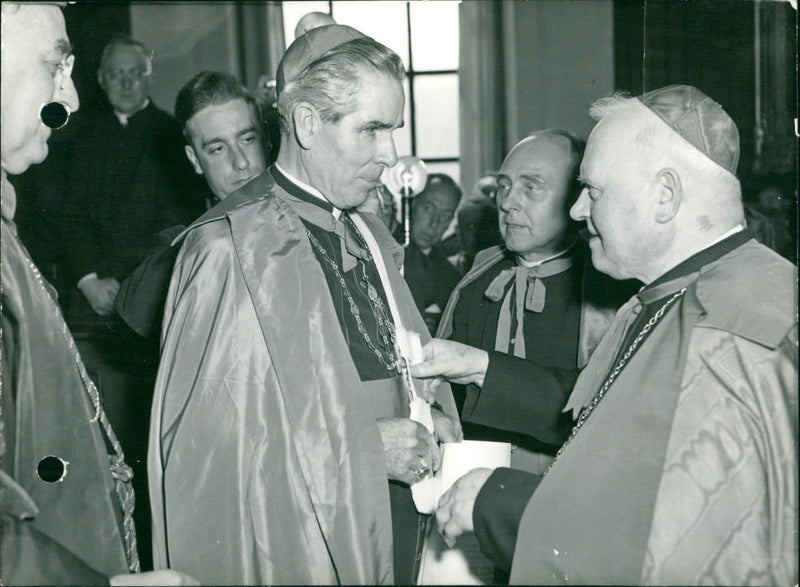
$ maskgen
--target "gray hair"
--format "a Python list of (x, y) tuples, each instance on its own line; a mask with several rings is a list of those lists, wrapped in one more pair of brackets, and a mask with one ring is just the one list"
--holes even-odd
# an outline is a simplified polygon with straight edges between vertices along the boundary
[(147, 66), (146, 75), (152, 74), (152, 66), (153, 52), (145, 45), (141, 42), (127, 35), (118, 35), (110, 40), (103, 49), (100, 62), (100, 70), (102, 71), (113, 49), (120, 47), (132, 47), (139, 51), (146, 62)]
[(681, 175), (681, 179), (687, 192), (695, 195), (695, 200), (704, 201), (713, 206), (731, 198), (741, 202), (741, 188), (739, 180), (732, 174), (718, 165), (683, 138), (655, 115), (649, 116), (641, 116), (649, 109), (639, 100), (626, 93), (617, 91), (610, 95), (599, 99), (590, 106), (589, 115), (599, 123), (613, 119), (640, 120), (634, 138), (634, 145), (643, 165), (660, 166), (669, 163), (684, 171)]
[(291, 115), (298, 103), (307, 102), (313, 105), (325, 122), (336, 122), (356, 109), (355, 97), (360, 89), (361, 77), (367, 72), (372, 71), (386, 75), (400, 83), (404, 80), (405, 72), (402, 62), (398, 55), (383, 45), (368, 37), (353, 40), (332, 49), (311, 64), (285, 85), (278, 98), (277, 105), (280, 116), (281, 134), (289, 136), (292, 130)]
[(589, 113), (592, 118), (598, 122), (602, 121), (606, 118), (614, 117), (635, 111), (643, 104), (626, 92), (617, 91), (610, 95), (600, 98), (590, 105)]
[(694, 172), (702, 174), (708, 179), (712, 178), (722, 180), (727, 172), (683, 138), (655, 115), (643, 117), (641, 113), (650, 111), (640, 100), (622, 92), (616, 92), (609, 96), (598, 99), (591, 105), (589, 113), (598, 123), (612, 119), (625, 119), (640, 120), (634, 139), (636, 145), (642, 155), (652, 161), (660, 161), (664, 156), (691, 166)]

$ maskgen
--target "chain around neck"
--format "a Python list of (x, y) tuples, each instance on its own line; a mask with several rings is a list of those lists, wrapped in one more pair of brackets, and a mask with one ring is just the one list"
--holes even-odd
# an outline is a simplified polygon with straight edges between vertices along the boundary
[(687, 290), (686, 286), (667, 300), (648, 321), (633, 341), (599, 390), (588, 405), (581, 411), (576, 423), (567, 439), (558, 450), (553, 460), (545, 470), (542, 476), (546, 476), (555, 463), (563, 453), (568, 445), (572, 441), (601, 400), (635, 352), (642, 341), (660, 320), (671, 305), (679, 299)]
[[(309, 240), (313, 246), (322, 256), (332, 269), (347, 300), (351, 313), (355, 320), (360, 334), (383, 366), (389, 371), (393, 372), (397, 371), (397, 356), (392, 352), (385, 352), (378, 348), (373, 341), (362, 322), (359, 309), (335, 260), (330, 257), (324, 248), (308, 229), (306, 230)], [(368, 279), (364, 262), (359, 260), (362, 264), (363, 272), (362, 280), (367, 287), (367, 293), (372, 305), (373, 312), (381, 335), (381, 342), (385, 348), (395, 349), (397, 345), (394, 324), (389, 318), (382, 301), (375, 288)]]

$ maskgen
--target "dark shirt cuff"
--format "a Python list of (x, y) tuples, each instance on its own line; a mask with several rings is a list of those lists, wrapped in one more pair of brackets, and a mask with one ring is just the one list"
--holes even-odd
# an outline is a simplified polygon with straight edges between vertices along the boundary
[(473, 511), (474, 532), (483, 553), (500, 569), (509, 572), (514, 553), (519, 525), (528, 502), (541, 480), (541, 476), (507, 468), (498, 468), (487, 480), (476, 498)]
[[(509, 432), (526, 435), (545, 445), (560, 446), (571, 430), (573, 424), (570, 415), (562, 412), (580, 371), (576, 368), (569, 369), (541, 366), (531, 361), (495, 351), (491, 351), (482, 389), (470, 385), (464, 408), (463, 419), (468, 422)], [(535, 450), (547, 451), (542, 447)]]

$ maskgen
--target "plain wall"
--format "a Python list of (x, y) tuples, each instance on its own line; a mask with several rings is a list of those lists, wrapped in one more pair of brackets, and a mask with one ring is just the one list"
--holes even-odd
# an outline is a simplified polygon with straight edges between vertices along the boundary
[(515, 1), (505, 0), (503, 7), (504, 47), (506, 70), (507, 148), (534, 130), (546, 128), (563, 128), (586, 138), (593, 125), (587, 109), (595, 99), (611, 93), (614, 89), (613, 0), (577, 0)]

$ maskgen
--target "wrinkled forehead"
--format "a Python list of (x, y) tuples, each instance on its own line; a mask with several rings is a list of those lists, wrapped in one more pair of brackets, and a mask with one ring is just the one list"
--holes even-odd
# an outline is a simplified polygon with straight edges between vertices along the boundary
[(532, 170), (544, 171), (548, 170), (555, 171), (563, 171), (569, 166), (572, 160), (570, 141), (565, 137), (558, 135), (546, 135), (542, 134), (524, 139), (514, 146), (506, 157), (500, 170), (501, 174), (510, 175), (517, 171)]

